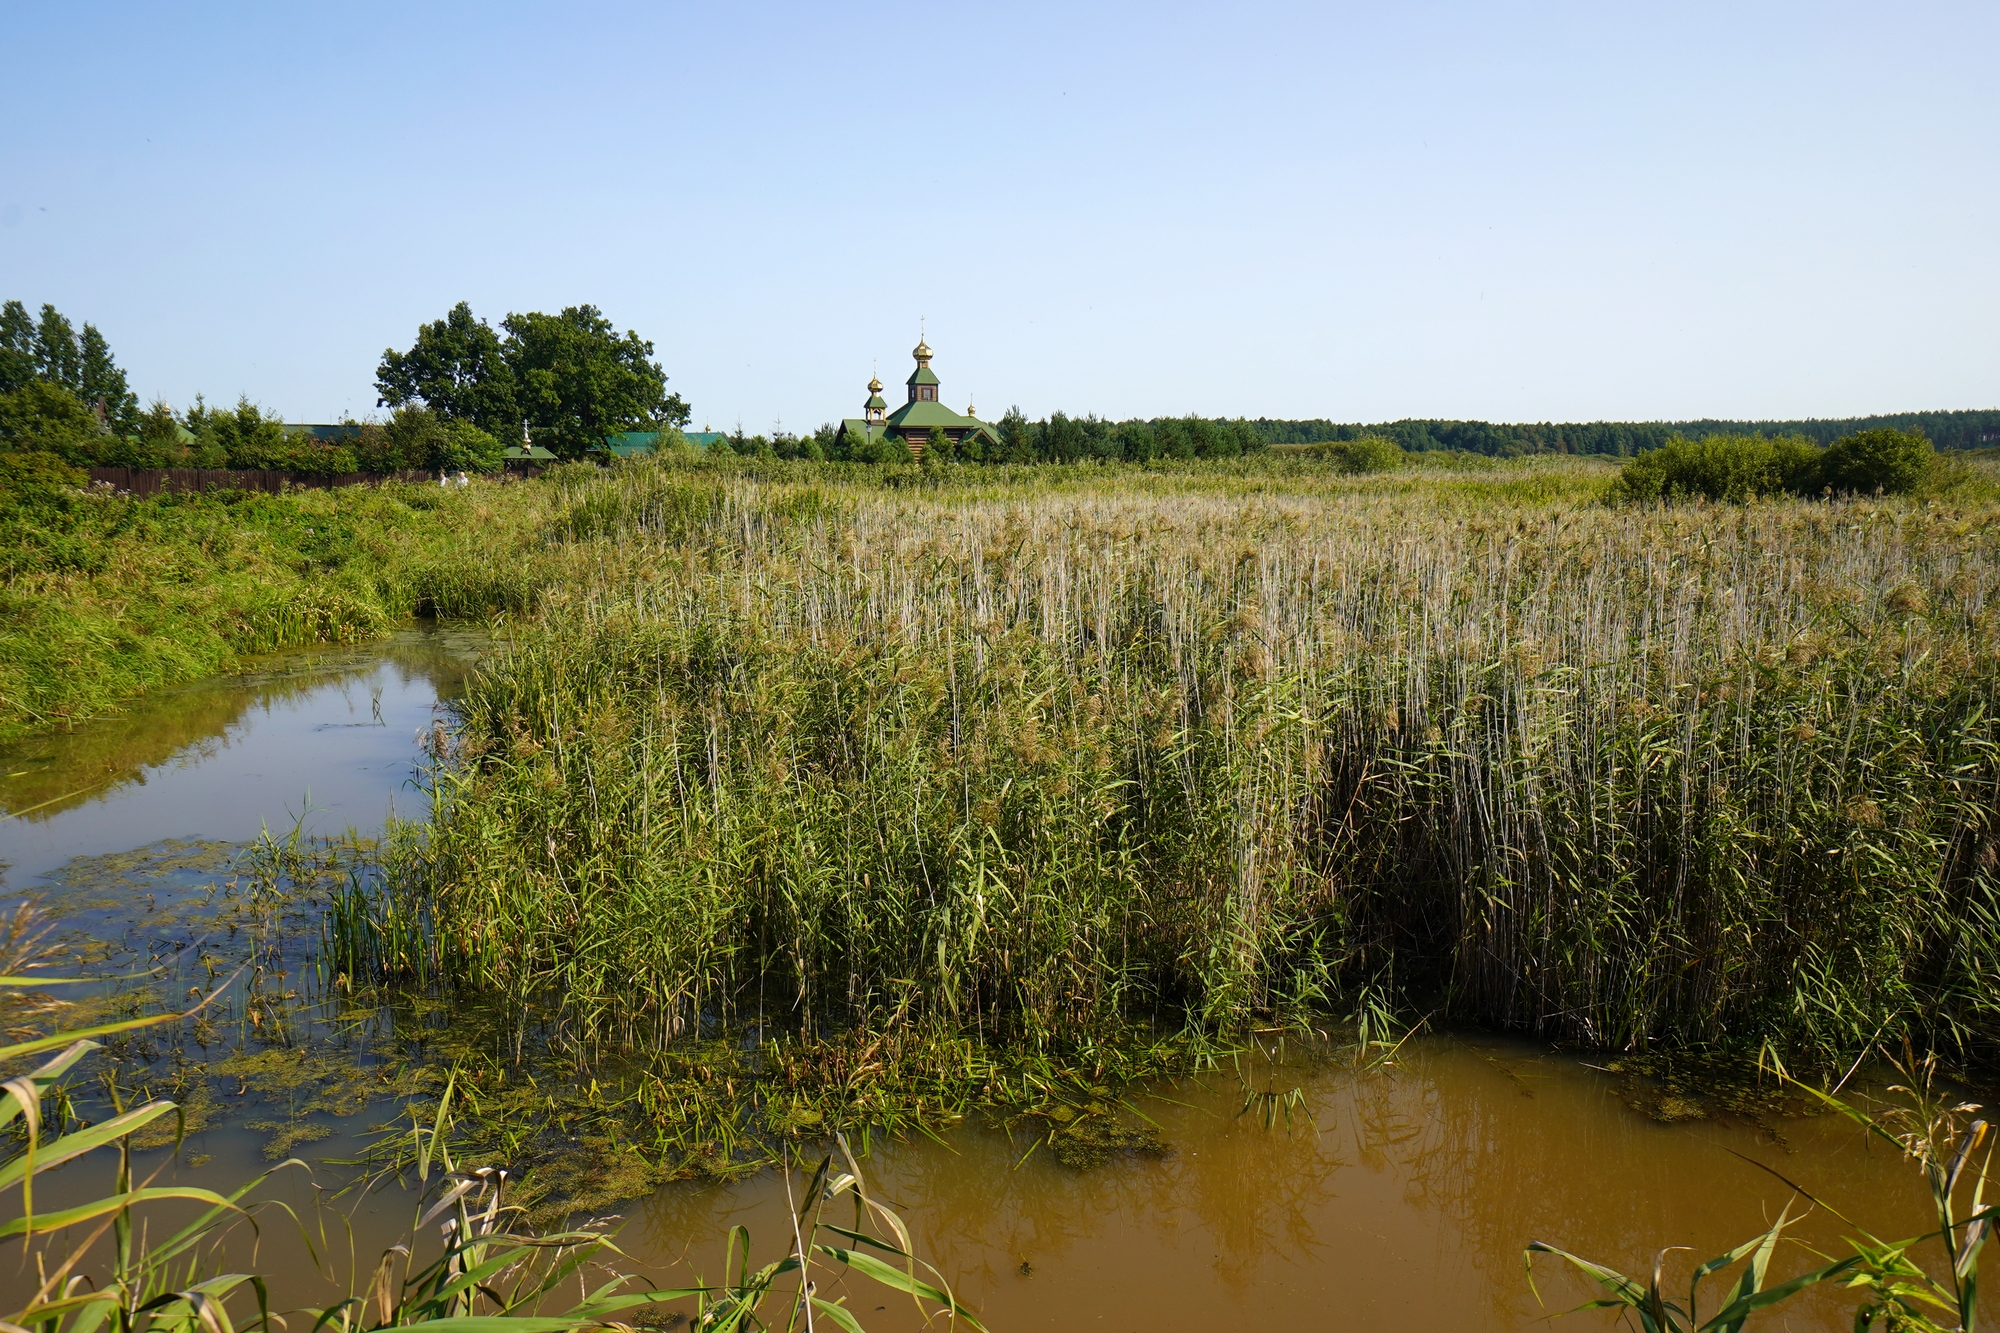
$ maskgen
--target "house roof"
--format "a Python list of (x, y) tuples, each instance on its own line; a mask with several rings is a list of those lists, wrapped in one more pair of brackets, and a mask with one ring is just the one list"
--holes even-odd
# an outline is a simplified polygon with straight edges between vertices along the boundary
[(557, 456), (545, 448), (529, 444), (509, 447), (503, 451), (503, 458), (507, 461), (522, 461), (545, 463), (557, 461)]
[(656, 452), (660, 433), (656, 431), (615, 432), (605, 438), (605, 449), (615, 457), (628, 457)]

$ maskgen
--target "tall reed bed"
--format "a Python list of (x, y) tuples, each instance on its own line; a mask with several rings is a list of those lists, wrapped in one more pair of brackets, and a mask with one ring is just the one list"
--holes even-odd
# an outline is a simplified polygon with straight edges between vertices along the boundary
[(643, 469), (569, 482), (552, 529), (573, 578), (544, 595), (539, 617), (472, 687), (426, 840), (406, 847), (387, 903), (424, 941), (369, 964), (556, 1005), (571, 1032), (644, 1045), (718, 1017), (810, 1031), (899, 1012), (941, 1018), (988, 1039), (1072, 1042), (1149, 1018), (1211, 1032), (1310, 1017), (1369, 993), (1459, 1018), (1600, 1046), (1773, 1041), (1791, 1060), (1830, 1060), (1897, 1026), (1978, 1057), (2000, 1052), (2000, 876), (1995, 875), (2000, 508), (1875, 502), (1614, 510), (1588, 500), (1596, 475), (1545, 467), (1461, 478), (1074, 477), (910, 489)]

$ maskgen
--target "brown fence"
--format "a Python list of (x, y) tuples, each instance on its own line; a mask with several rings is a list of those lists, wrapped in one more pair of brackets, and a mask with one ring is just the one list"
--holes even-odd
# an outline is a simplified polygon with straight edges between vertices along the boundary
[(410, 471), (387, 474), (357, 473), (333, 474), (301, 474), (284, 471), (177, 468), (154, 469), (93, 466), (89, 471), (91, 483), (107, 483), (117, 490), (141, 497), (163, 492), (198, 492), (221, 489), (250, 490), (278, 493), (288, 488), (323, 488), (359, 485), (378, 485), (385, 481), (420, 483), (437, 480), (428, 472)]

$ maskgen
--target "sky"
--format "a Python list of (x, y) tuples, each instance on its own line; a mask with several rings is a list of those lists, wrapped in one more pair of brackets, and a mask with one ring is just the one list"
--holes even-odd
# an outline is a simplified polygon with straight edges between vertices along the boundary
[(857, 413), (876, 369), (898, 402), (922, 322), (949, 405), (1128, 418), (1183, 414), (1374, 421), (1413, 417), (1523, 421), (1781, 419), (2000, 405), (2000, 105), (1991, 92), (2000, 4), (1960, 4), (989, 4), (49, 4), (0, 0), (0, 297), (53, 305), (102, 329), (143, 401), (253, 400), (295, 422), (373, 413), (376, 362), (462, 299), (482, 318), (589, 303), (648, 340), (699, 428), (795, 431)]

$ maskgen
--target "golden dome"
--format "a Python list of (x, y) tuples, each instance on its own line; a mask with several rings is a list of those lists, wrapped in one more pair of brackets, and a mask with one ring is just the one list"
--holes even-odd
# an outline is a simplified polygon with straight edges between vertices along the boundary
[(929, 359), (933, 354), (926, 342), (920, 339), (912, 354), (915, 359), (922, 361)]
[(870, 392), (878, 394), (882, 391), (884, 386), (878, 377), (872, 377), (867, 386)]

